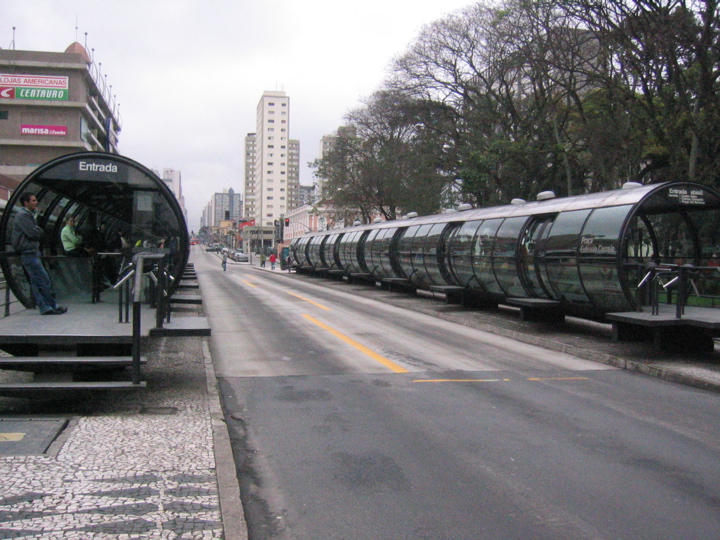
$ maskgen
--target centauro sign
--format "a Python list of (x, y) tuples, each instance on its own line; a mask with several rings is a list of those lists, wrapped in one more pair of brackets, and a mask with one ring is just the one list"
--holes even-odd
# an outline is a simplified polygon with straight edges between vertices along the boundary
[(68, 101), (69, 87), (69, 77), (36, 75), (26, 75), (0, 74), (0, 99), (56, 100)]

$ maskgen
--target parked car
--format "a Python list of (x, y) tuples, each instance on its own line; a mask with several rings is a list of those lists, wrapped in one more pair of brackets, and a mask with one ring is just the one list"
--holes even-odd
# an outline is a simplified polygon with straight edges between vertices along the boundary
[(206, 252), (220, 252), (221, 248), (220, 246), (216, 246), (210, 245), (210, 246), (206, 248)]
[(237, 251), (232, 254), (231, 258), (237, 262), (249, 262), (249, 258), (247, 254), (246, 254), (241, 251)]

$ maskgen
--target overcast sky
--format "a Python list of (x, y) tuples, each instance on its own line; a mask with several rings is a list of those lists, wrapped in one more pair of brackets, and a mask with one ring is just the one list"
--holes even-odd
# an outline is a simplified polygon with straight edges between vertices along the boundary
[(157, 171), (168, 167), (181, 171), (190, 229), (198, 229), (202, 210), (213, 193), (232, 187), (238, 193), (244, 189), (244, 135), (255, 130), (255, 109), (264, 90), (284, 90), (290, 98), (290, 138), (301, 140), (301, 184), (312, 185), (312, 171), (306, 164), (318, 157), (320, 138), (342, 126), (344, 115), (381, 86), (392, 58), (404, 52), (425, 25), (469, 4), (472, 0), (19, 0), (4, 0), (0, 9), (0, 48), (11, 48), (15, 26), (14, 49), (62, 52), (74, 41), (82, 43), (100, 66), (120, 106), (123, 125), (119, 146), (121, 154)]

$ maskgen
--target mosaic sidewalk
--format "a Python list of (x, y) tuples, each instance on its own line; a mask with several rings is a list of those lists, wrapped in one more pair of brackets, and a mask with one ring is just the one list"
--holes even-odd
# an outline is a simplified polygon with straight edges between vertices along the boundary
[(29, 414), (65, 415), (72, 418), (71, 423), (43, 456), (0, 456), (0, 538), (7, 539), (217, 539), (224, 538), (213, 449), (213, 431), (204, 361), (207, 348), (202, 338), (164, 338), (155, 341), (143, 371), (148, 383), (148, 388), (124, 393), (110, 393), (62, 404), (30, 403), (23, 400), (0, 399), (0, 415), (14, 417)]

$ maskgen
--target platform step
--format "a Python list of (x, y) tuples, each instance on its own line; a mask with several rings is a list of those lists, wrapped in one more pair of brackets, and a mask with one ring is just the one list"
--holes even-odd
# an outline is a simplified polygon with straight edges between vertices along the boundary
[(196, 283), (180, 282), (177, 287), (177, 289), (199, 289), (199, 284)]
[(146, 381), (142, 381), (137, 384), (127, 381), (99, 381), (87, 382), (61, 381), (59, 382), (38, 382), (16, 383), (0, 383), (0, 393), (11, 391), (36, 391), (40, 390), (44, 391), (61, 390), (89, 390), (134, 389), (147, 387)]
[(197, 336), (211, 336), (211, 330), (207, 317), (175, 317), (168, 323), (164, 323), (162, 328), (154, 328), (150, 329), (150, 337), (157, 337)]
[[(34, 371), (33, 367), (39, 369), (62, 366), (68, 367), (75, 366), (96, 366), (100, 367), (123, 366), (131, 366), (133, 358), (130, 356), (15, 356), (13, 357), (0, 357), (0, 369), (20, 371)], [(147, 357), (140, 357), (140, 364), (147, 364)]]
[(198, 295), (175, 295), (170, 298), (170, 303), (173, 304), (198, 304), (196, 305), (202, 304), (202, 297)]

